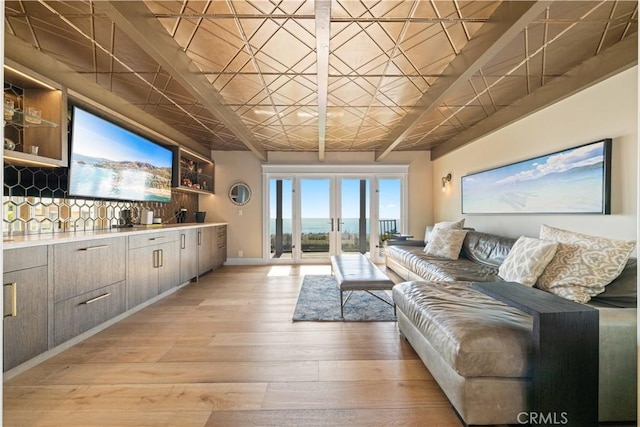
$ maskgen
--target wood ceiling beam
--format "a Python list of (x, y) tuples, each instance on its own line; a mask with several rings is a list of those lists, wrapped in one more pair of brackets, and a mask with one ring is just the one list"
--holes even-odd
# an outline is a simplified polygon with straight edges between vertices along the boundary
[(324, 161), (326, 145), (325, 142), (326, 137), (328, 94), (329, 58), (330, 28), (331, 6), (331, 1), (323, 0), (315, 0), (315, 22), (316, 44), (317, 84), (318, 144), (319, 160)]
[(431, 159), (434, 160), (478, 139), (547, 107), (638, 64), (638, 41), (636, 37), (628, 37), (572, 69), (568, 72), (497, 112), (457, 135), (446, 142), (431, 150)]
[(103, 1), (94, 3), (96, 8), (104, 13), (114, 22), (118, 29), (122, 31), (156, 61), (201, 104), (209, 111), (252, 152), (262, 161), (266, 161), (267, 157), (266, 153), (254, 136), (234, 111), (227, 106), (223, 98), (203, 76), (197, 66), (188, 56), (156, 19), (151, 17), (151, 12), (143, 2), (131, 1)]
[(550, 5), (550, 1), (510, 1), (501, 3), (489, 20), (462, 49), (443, 71), (443, 77), (437, 78), (410, 112), (402, 120), (396, 130), (390, 136), (390, 141), (376, 153), (376, 161), (380, 161), (390, 153), (432, 112), (438, 107), (444, 98), (469, 80), (483, 66), (519, 34)]
[(31, 45), (11, 34), (5, 33), (4, 38), (4, 57), (56, 82), (70, 91), (70, 96), (81, 103), (95, 108), (105, 110), (119, 122), (129, 124), (145, 135), (172, 145), (180, 144), (202, 155), (210, 156), (209, 152), (204, 151), (202, 145), (136, 106), (124, 100), (89, 78), (76, 72), (65, 64), (43, 53)]

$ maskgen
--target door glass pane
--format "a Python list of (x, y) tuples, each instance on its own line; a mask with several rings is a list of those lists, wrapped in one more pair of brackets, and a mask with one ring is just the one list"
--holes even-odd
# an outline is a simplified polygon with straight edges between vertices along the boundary
[(272, 258), (284, 258), (291, 259), (292, 253), (292, 179), (270, 179), (270, 188), (269, 192), (270, 196), (270, 222), (269, 226), (270, 242), (270, 253)]
[(370, 210), (369, 197), (369, 180), (363, 179), (341, 179), (341, 215), (340, 220), (341, 252), (358, 252), (364, 254), (368, 252), (369, 248), (370, 221), (369, 214)]
[(400, 222), (401, 216), (401, 178), (383, 178), (379, 180), (379, 245), (382, 250), (384, 241), (391, 237), (394, 234), (401, 232), (402, 226)]
[(328, 257), (330, 252), (330, 240), (332, 228), (332, 220), (330, 208), (330, 179), (300, 179), (301, 192), (300, 196), (301, 206), (301, 254), (302, 258), (307, 258)]

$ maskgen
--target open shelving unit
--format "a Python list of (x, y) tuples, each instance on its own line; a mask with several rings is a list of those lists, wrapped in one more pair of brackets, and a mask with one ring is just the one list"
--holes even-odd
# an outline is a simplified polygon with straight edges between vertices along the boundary
[(174, 174), (174, 187), (180, 190), (204, 194), (214, 194), (214, 163), (202, 156), (184, 149), (179, 148), (174, 163), (177, 173)]
[(9, 62), (4, 65), (4, 82), (3, 93), (4, 158), (4, 162), (44, 166), (63, 167), (68, 165), (68, 154), (66, 109), (67, 99), (66, 92), (62, 87), (15, 64)]

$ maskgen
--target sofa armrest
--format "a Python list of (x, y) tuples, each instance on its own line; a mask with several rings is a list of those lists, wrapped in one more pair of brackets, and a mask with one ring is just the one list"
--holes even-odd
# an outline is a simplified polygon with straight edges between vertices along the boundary
[(424, 247), (426, 243), (420, 240), (412, 240), (408, 239), (404, 240), (394, 239), (390, 239), (386, 240), (384, 245), (387, 246), (407, 246)]

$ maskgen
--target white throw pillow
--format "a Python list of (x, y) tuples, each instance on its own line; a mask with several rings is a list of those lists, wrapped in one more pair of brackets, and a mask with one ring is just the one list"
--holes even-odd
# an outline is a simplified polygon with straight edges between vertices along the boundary
[(466, 230), (448, 229), (434, 229), (424, 250), (426, 254), (431, 256), (450, 259), (458, 259), (463, 242), (467, 232)]
[(542, 225), (540, 233), (540, 239), (558, 242), (558, 247), (555, 255), (537, 281), (537, 287), (568, 299), (582, 303), (588, 302), (592, 297), (601, 293), (605, 290), (605, 286), (615, 279), (622, 272), (635, 245), (635, 241), (628, 241), (616, 240), (573, 232)]
[(554, 242), (539, 240), (539, 239), (521, 236), (514, 244), (504, 262), (500, 265), (498, 274), (503, 280), (508, 281), (518, 282), (530, 287), (534, 286), (538, 278), (555, 255), (558, 243)]
[[(460, 220), (453, 222), (439, 222), (432, 226), (426, 226), (424, 241), (425, 243), (429, 241), (432, 232), (437, 229), (463, 229), (465, 220), (464, 218)], [(426, 251), (426, 246), (425, 249)]]
[(434, 232), (436, 230), (442, 230), (455, 229), (459, 230), (463, 229), (465, 220), (465, 218), (461, 219), (461, 220), (453, 222), (447, 222), (445, 221), (436, 223), (433, 228)]

